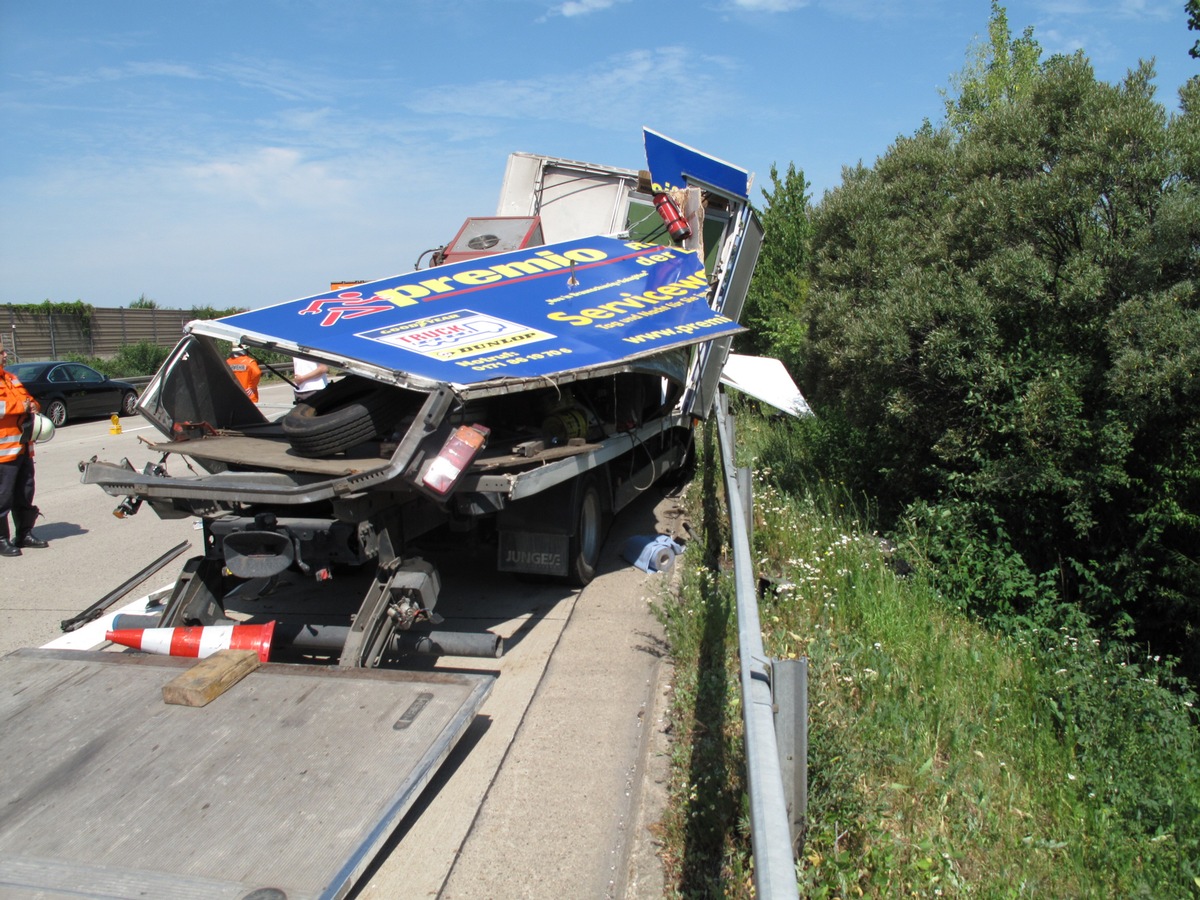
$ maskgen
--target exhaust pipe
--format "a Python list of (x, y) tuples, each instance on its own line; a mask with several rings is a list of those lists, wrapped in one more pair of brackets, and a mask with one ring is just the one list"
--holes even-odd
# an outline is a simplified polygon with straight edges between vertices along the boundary
[[(500, 636), (487, 632), (464, 633), (445, 631), (416, 632), (404, 631), (393, 636), (390, 652), (440, 656), (456, 656), (499, 659), (503, 654), (503, 640)], [(275, 647), (290, 648), (298, 651), (332, 654), (340, 653), (349, 634), (349, 625), (316, 625), (301, 623), (277, 622), (275, 634)]]

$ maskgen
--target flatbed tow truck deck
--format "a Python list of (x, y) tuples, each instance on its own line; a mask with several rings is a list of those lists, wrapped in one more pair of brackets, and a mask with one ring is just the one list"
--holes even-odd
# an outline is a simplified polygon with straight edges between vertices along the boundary
[(142, 654), (24, 649), (0, 659), (0, 754), (9, 775), (0, 781), (0, 894), (32, 897), (185, 897), (272, 900), (342, 896), (367, 866), (476, 715), (495, 679), (491, 674), (399, 671), (266, 663), (203, 709), (164, 704), (162, 686), (194, 664), (195, 660)]

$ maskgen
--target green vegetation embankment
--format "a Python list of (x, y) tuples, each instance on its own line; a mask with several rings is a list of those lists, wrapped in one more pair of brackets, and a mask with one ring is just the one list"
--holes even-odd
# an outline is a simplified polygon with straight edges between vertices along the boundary
[[(1155, 656), (1106, 638), (1075, 615), (1056, 622), (1012, 621), (1005, 627), (981, 620), (940, 587), (938, 573), (912, 540), (890, 554), (872, 527), (873, 513), (860, 496), (813, 475), (820, 467), (809, 453), (817, 423), (769, 423), (742, 409), (738, 422), (741, 463), (755, 468), (755, 562), (764, 579), (761, 612), (766, 652), (776, 658), (810, 658), (810, 824), (798, 873), (805, 897), (1193, 897), (1200, 889), (1200, 752), (1194, 695)], [(733, 588), (719, 503), (719, 459), (710, 451), (686, 497), (697, 529), (680, 591), (659, 604), (676, 662), (672, 803), (663, 830), (669, 873), (680, 897), (753, 896), (742, 748)]]
[[(810, 826), (798, 876), (810, 896), (1200, 896), (1200, 747), (1195, 696), (1200, 670), (1200, 76), (1189, 81), (1170, 110), (1155, 98), (1153, 66), (1144, 63), (1118, 84), (1099, 82), (1083, 52), (1044, 59), (1030, 29), (1013, 40), (1003, 8), (994, 3), (988, 43), (958, 77), (942, 124), (923, 123), (873, 164), (846, 169), (842, 184), (814, 204), (800, 170), (772, 171), (762, 216), (768, 236), (742, 319), (753, 327), (739, 349), (779, 357), (795, 375), (817, 416), (801, 425), (739, 421), (741, 462), (756, 469), (756, 552), (768, 653), (811, 658)], [(665, 831), (676, 888), (685, 897), (750, 894), (730, 585), (722, 567), (722, 539), (714, 509), (720, 482), (704, 469), (694, 501), (703, 528), (681, 593), (661, 605), (678, 662), (675, 805)], [(881, 551), (876, 531), (896, 546), (905, 574)]]

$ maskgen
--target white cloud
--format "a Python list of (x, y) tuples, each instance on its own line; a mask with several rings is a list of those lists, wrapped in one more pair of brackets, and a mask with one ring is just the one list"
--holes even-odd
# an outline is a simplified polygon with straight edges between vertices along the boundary
[(267, 60), (243, 60), (216, 65), (213, 70), (220, 76), (252, 91), (262, 91), (289, 101), (311, 100), (323, 100), (339, 92), (319, 76), (300, 67)]
[(419, 252), (449, 241), (466, 215), (490, 213), (503, 156), (487, 169), (479, 165), (477, 144), (462, 147), (409, 121), (407, 140), (375, 140), (315, 148), (246, 144), (219, 153), (109, 157), (80, 155), (44, 166), (36, 179), (0, 176), (0, 191), (8, 208), (21, 214), (0, 217), (0, 303), (82, 299), (100, 306), (126, 305), (143, 292), (165, 306), (261, 306), (315, 293), (337, 278), (377, 278), (410, 270)]
[(1095, 52), (1096, 39), (1083, 36), (1077, 33), (1070, 34), (1051, 27), (1043, 30), (1035, 30), (1034, 37), (1042, 48), (1045, 56), (1058, 54), (1069, 55), (1088, 46)]
[[(1040, 0), (1032, 4), (1033, 8), (1040, 9), (1047, 17), (1078, 20), (1085, 19), (1101, 21), (1116, 19), (1141, 19), (1157, 21), (1167, 21), (1177, 18), (1182, 19), (1181, 9), (1183, 4), (1164, 0)], [(1010, 11), (1010, 25), (1012, 15)]]
[(1170, 21), (1174, 19), (1182, 19), (1181, 4), (1175, 3), (1166, 4), (1160, 0), (1118, 0), (1115, 11), (1118, 17), (1164, 21)]
[(224, 197), (243, 198), (262, 208), (319, 208), (342, 204), (348, 193), (348, 181), (334, 174), (324, 163), (305, 159), (298, 150), (278, 147), (262, 147), (236, 157), (185, 167), (180, 174), (192, 182), (197, 189)]
[(704, 54), (690, 47), (670, 46), (647, 50), (634, 50), (615, 55), (583, 69), (543, 73), (535, 77), (507, 81), (493, 80), (470, 84), (431, 86), (420, 96), (409, 100), (409, 107), (420, 114), (478, 117), (482, 120), (501, 119), (559, 121), (606, 129), (639, 128), (644, 120), (652, 119), (665, 127), (692, 120), (697, 109), (736, 102), (720, 74), (733, 70), (736, 64), (728, 58)]
[(765, 12), (774, 13), (791, 11), (809, 5), (810, 0), (732, 0), (733, 8), (753, 12)]
[(192, 66), (176, 63), (157, 61), (150, 61), (146, 62), (130, 62), (122, 70), (131, 77), (170, 77), (197, 80), (203, 79), (207, 77)]
[[(1032, 4), (1035, 9), (1039, 8), (1049, 17), (1059, 16), (1067, 18), (1076, 17), (1095, 16), (1100, 12), (1090, 0), (1042, 0)], [(1010, 25), (1012, 24), (1010, 13)]]
[(567, 17), (581, 16), (607, 9), (619, 3), (629, 2), (626, 0), (568, 0), (548, 10), (550, 14), (557, 14)]

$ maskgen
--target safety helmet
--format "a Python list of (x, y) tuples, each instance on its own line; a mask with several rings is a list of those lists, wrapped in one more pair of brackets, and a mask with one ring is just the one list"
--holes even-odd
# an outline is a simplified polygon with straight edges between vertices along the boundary
[(49, 441), (54, 437), (56, 429), (52, 420), (45, 416), (39, 413), (32, 413), (28, 439), (29, 441), (41, 443)]

